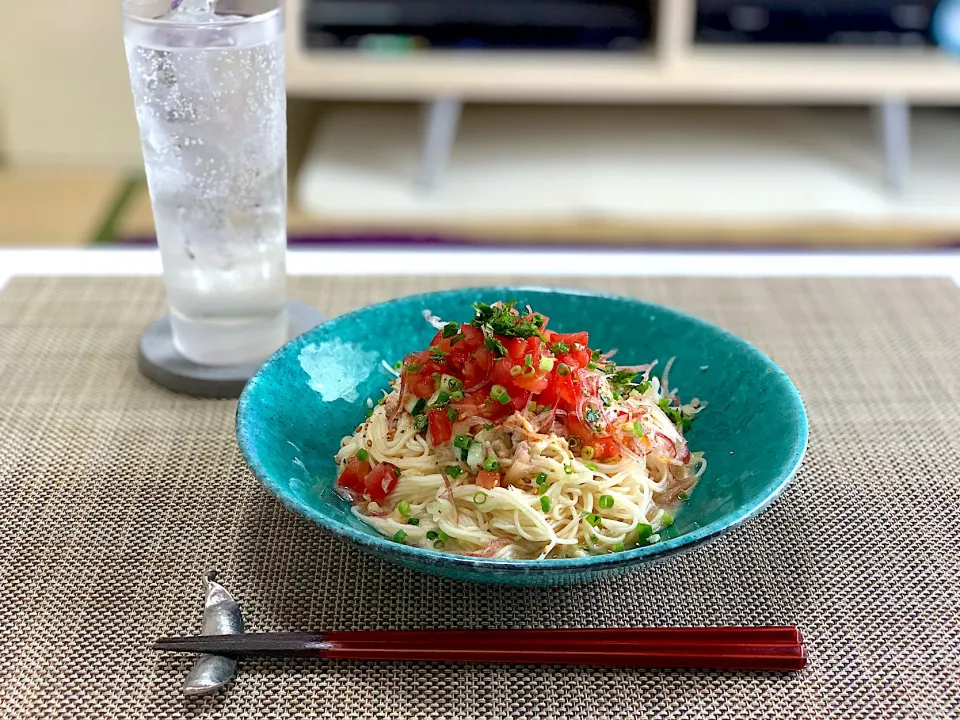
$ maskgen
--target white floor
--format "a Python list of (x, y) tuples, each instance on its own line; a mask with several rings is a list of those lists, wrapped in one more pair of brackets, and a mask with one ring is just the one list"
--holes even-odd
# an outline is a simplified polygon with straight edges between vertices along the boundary
[(907, 190), (898, 196), (886, 187), (883, 156), (872, 114), (867, 108), (641, 107), (498, 107), (466, 105), (450, 165), (432, 195), (415, 187), (422, 127), (417, 106), (391, 106), (346, 106), (331, 110), (319, 125), (298, 182), (298, 199), (302, 210), (328, 218), (368, 222), (452, 220), (615, 220), (703, 222), (777, 222), (882, 223), (960, 228), (960, 115), (945, 110), (923, 109), (913, 112), (912, 166)]

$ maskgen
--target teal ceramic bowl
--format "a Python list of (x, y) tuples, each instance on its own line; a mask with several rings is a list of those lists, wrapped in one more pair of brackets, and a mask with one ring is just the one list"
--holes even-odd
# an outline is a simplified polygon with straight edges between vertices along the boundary
[[(722, 535), (760, 512), (781, 493), (801, 462), (807, 439), (807, 421), (801, 398), (791, 381), (771, 360), (753, 346), (711, 324), (672, 309), (632, 299), (574, 291), (508, 287), (453, 290), (402, 298), (342, 315), (294, 339), (271, 357), (248, 383), (239, 401), (236, 432), (244, 457), (263, 486), (289, 508), (314, 521), (325, 530), (371, 554), (406, 567), (465, 580), (518, 585), (547, 585), (590, 580), (684, 551)], [(337, 469), (333, 458), (342, 440), (365, 416), (368, 398), (377, 398), (391, 378), (380, 361), (391, 365), (409, 352), (426, 347), (436, 331), (422, 319), (424, 308), (447, 320), (464, 321), (472, 316), (472, 302), (502, 300), (527, 304), (550, 317), (550, 328), (562, 332), (589, 330), (592, 347), (618, 348), (617, 363), (637, 364), (677, 357), (669, 379), (685, 399), (695, 396), (708, 403), (688, 435), (690, 449), (705, 451), (708, 467), (701, 481), (659, 543), (618, 553), (576, 559), (505, 561), (464, 557), (401, 545), (381, 536), (353, 516), (348, 503), (333, 492)]]

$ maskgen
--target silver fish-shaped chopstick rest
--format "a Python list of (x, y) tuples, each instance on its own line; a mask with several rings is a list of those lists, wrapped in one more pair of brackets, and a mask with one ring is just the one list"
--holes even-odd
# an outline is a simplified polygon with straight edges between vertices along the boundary
[[(215, 581), (216, 573), (211, 571), (204, 579), (206, 595), (202, 627), (202, 635), (217, 635), (243, 633), (244, 627), (239, 605), (224, 587)], [(236, 672), (237, 659), (216, 655), (202, 655), (196, 662), (185, 680), (184, 693), (188, 696), (196, 696), (214, 693), (228, 683)]]

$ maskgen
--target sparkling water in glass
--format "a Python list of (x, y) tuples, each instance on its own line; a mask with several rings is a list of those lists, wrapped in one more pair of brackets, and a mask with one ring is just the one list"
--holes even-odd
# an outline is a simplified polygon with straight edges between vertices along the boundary
[(288, 339), (285, 268), (286, 240), (286, 112), (283, 0), (123, 0), (124, 37), (149, 189), (162, 261), (175, 346), (186, 358), (203, 364), (220, 365), (262, 361)]

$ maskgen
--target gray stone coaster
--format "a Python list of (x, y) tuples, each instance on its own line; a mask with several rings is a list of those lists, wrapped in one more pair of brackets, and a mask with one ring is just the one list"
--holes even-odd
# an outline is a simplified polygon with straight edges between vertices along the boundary
[[(174, 347), (169, 317), (165, 315), (147, 328), (140, 338), (138, 357), (139, 370), (144, 376), (158, 384), (175, 392), (209, 398), (234, 398), (239, 397), (245, 384), (260, 367), (260, 363), (241, 364), (232, 366), (211, 366), (198, 364), (182, 356)], [(290, 338), (295, 337), (323, 322), (326, 318), (316, 309), (299, 302), (289, 302), (288, 307), (290, 322)]]

